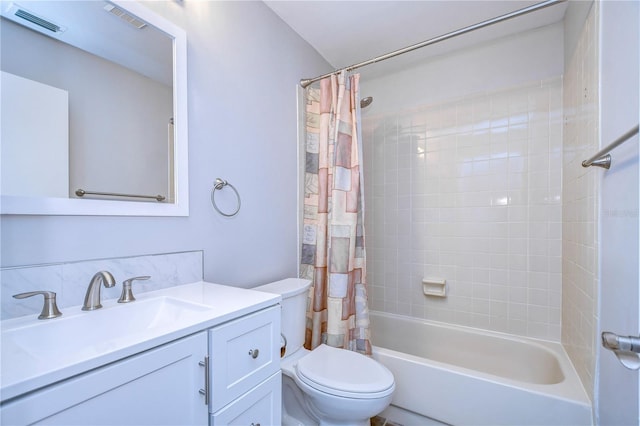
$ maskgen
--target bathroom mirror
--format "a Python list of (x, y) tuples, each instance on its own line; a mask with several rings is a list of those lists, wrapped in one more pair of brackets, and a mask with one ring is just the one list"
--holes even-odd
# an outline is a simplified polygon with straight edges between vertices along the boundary
[(0, 213), (40, 215), (188, 216), (188, 168), (186, 32), (140, 3), (124, 0), (59, 0), (12, 2), (1, 0), (2, 56), (2, 168)]

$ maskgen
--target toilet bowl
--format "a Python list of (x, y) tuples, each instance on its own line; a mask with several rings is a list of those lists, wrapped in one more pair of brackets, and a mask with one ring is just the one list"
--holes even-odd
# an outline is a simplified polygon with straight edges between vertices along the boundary
[(364, 426), (369, 424), (369, 419), (384, 410), (391, 402), (395, 386), (394, 377), (388, 369), (373, 359), (358, 353), (322, 344), (312, 351), (303, 348), (305, 329), (307, 291), (311, 285), (310, 281), (301, 279), (288, 279), (254, 288), (256, 290), (282, 295), (282, 332), (286, 345), (284, 356), (281, 360), (281, 368), (283, 375), (282, 421), (283, 425), (307, 425), (311, 424), (326, 425)]

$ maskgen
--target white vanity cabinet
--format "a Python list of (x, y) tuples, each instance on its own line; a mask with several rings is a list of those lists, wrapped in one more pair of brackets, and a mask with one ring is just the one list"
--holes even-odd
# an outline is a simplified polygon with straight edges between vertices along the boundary
[[(68, 309), (62, 319), (40, 321), (30, 318), (2, 323), (2, 371), (0, 375), (0, 425), (237, 425), (278, 425), (281, 421), (280, 332), (280, 299), (270, 294), (201, 282), (140, 295), (138, 301), (124, 307), (114, 302), (94, 314)], [(146, 327), (119, 327), (120, 333), (107, 333), (115, 320), (127, 316), (140, 322), (147, 321)], [(86, 336), (68, 331), (88, 320), (99, 336)], [(149, 311), (149, 306), (163, 308), (160, 322), (156, 310)], [(24, 342), (30, 343), (30, 351), (25, 350)], [(27, 339), (37, 334), (38, 339)]]
[(50, 425), (208, 425), (208, 414), (203, 395), (198, 391), (204, 387), (204, 368), (199, 364), (207, 354), (207, 331), (186, 337), (50, 386), (18, 398), (2, 405), (0, 423), (4, 425), (29, 425), (34, 423)]

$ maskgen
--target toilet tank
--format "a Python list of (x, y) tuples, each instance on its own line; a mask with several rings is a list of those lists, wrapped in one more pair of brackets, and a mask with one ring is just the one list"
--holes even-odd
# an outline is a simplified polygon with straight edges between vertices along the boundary
[(285, 355), (290, 355), (303, 346), (305, 338), (307, 299), (308, 290), (311, 285), (311, 280), (296, 278), (290, 278), (252, 288), (254, 290), (277, 294), (281, 295), (282, 299), (281, 322), (281, 330), (287, 341), (286, 351)]

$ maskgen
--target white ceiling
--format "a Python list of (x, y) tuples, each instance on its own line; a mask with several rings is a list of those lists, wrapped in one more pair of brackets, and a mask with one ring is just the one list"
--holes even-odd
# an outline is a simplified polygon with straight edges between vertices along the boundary
[[(539, 3), (531, 0), (459, 0), (385, 1), (319, 1), (315, 0), (293, 1), (264, 0), (266, 4), (297, 33), (310, 44), (336, 69), (344, 67), (492, 18)], [(567, 4), (562, 3), (483, 29), (421, 49), (417, 52), (388, 60), (384, 66), (377, 64), (367, 68), (379, 68), (388, 71), (402, 67), (402, 63), (443, 53), (481, 42), (554, 23), (563, 19)]]
[[(335, 68), (341, 68), (492, 18), (538, 3), (538, 0), (419, 0), (415, 1), (325, 0), (297, 0), (291, 1), (265, 0), (266, 4), (295, 31), (310, 44)], [(102, 10), (106, 1), (60, 1), (34, 2), (22, 0), (32, 12), (67, 27), (67, 31), (56, 37), (61, 40), (123, 64), (130, 58), (136, 63), (147, 61), (150, 69), (162, 69), (163, 77), (153, 74), (152, 78), (170, 82), (171, 68), (171, 40), (148, 29), (143, 31), (131, 30)], [(366, 68), (369, 77), (400, 69), (408, 63), (424, 60), (429, 57), (485, 41), (557, 22), (563, 19), (567, 3), (563, 3), (440, 43)], [(149, 37), (153, 37), (151, 44), (161, 46), (160, 55), (169, 55), (169, 59), (155, 57), (159, 53), (149, 48)], [(10, 1), (0, 0), (3, 14)], [(94, 44), (101, 40), (112, 42), (117, 39), (116, 43)], [(115, 31), (104, 29), (112, 25), (117, 26)], [(121, 37), (129, 37), (123, 44)], [(136, 31), (139, 36), (130, 38)], [(115, 45), (120, 49), (110, 49)], [(159, 63), (166, 64), (158, 68)]]
[[(169, 86), (172, 85), (173, 55), (172, 39), (166, 34), (150, 25), (140, 29), (135, 28), (116, 16), (105, 11), (104, 7), (111, 3), (103, 0), (60, 1), (38, 1), (22, 0), (12, 1), (0, 0), (0, 14), (4, 17), (33, 30), (131, 69)], [(65, 28), (64, 32), (54, 33), (13, 15), (14, 8), (24, 10), (40, 18)]]

